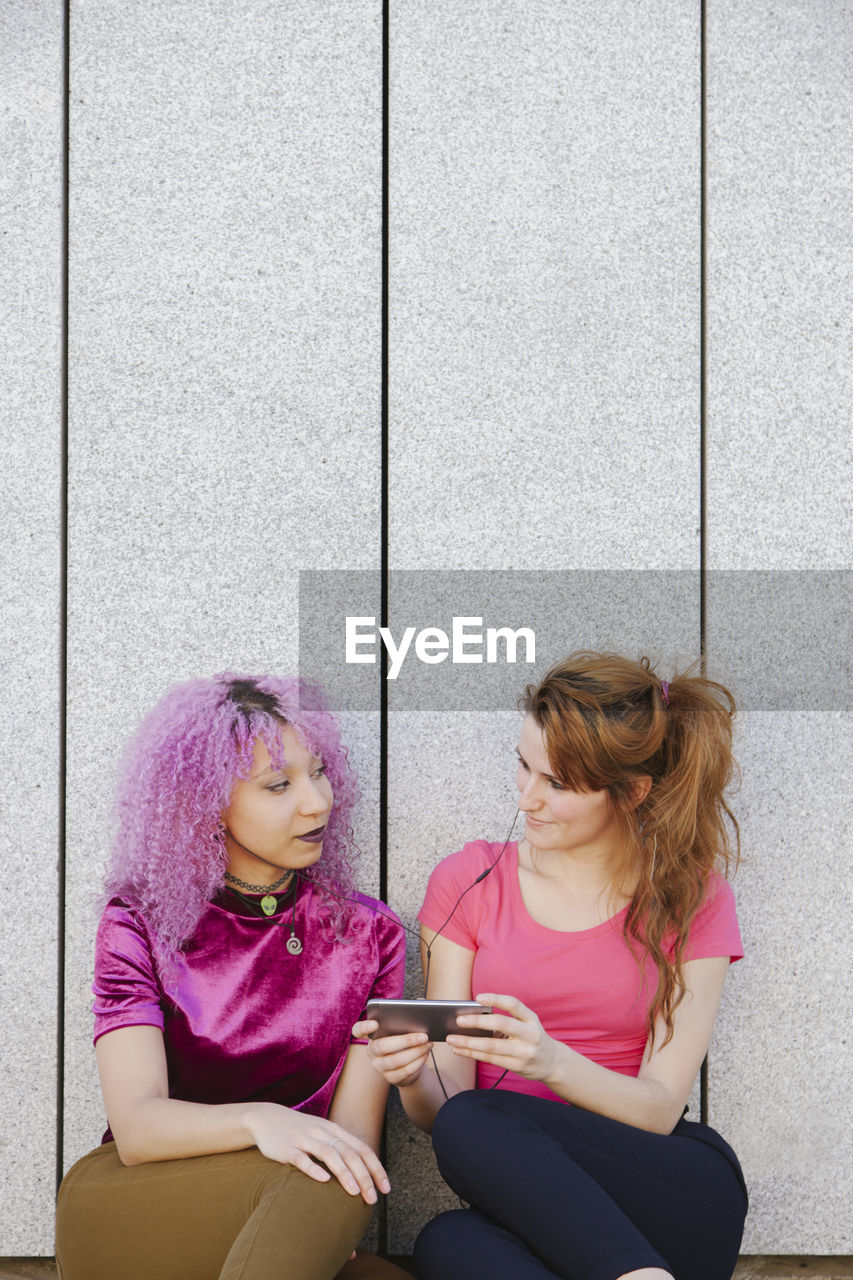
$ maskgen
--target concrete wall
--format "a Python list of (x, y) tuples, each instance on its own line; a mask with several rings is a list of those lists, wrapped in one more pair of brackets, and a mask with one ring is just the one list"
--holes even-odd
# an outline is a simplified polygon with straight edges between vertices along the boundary
[(0, 469), (3, 479), (0, 525), (3, 547), (3, 588), (0, 597), (0, 645), (5, 711), (0, 753), (0, 910), (4, 924), (0, 944), (0, 1052), (3, 1082), (0, 1097), (0, 1254), (49, 1250), (56, 1161), (58, 926), (60, 769), (61, 539), (62, 185), (61, 6), (53, 0), (20, 0), (0, 8), (0, 337), (4, 386), (0, 402)]
[[(853, 11), (849, 5), (756, 3), (747, 7), (729, 1), (709, 5), (709, 293), (708, 552), (711, 571), (732, 571), (752, 582), (754, 570), (786, 570), (795, 599), (804, 599), (822, 570), (849, 567), (850, 379), (840, 337), (849, 327), (849, 288), (845, 299), (843, 260), (849, 198), (849, 75)], [(803, 665), (774, 709), (748, 709), (741, 727), (743, 841), (749, 860), (737, 881), (749, 955), (735, 971), (715, 1037), (709, 1068), (710, 1121), (729, 1135), (748, 1172), (752, 1203), (745, 1247), (754, 1252), (791, 1252), (788, 1242), (804, 1253), (852, 1252), (853, 1129), (844, 1119), (851, 1080), (851, 984), (844, 940), (851, 916), (849, 781), (844, 778), (851, 747), (850, 709), (831, 698), (831, 687), (842, 684), (848, 669), (849, 612), (842, 631), (833, 629), (829, 599), (799, 635)], [(709, 648), (726, 623), (711, 602)]]
[[(707, 4), (707, 376), (701, 432), (701, 33), (698, 6), (675, 1), (391, 4), (388, 527), (391, 626), (410, 622), (400, 571), (435, 571), (457, 613), (474, 597), (449, 571), (493, 571), (475, 614), (507, 598), (543, 601), (552, 624), (535, 669), (579, 645), (650, 651), (666, 670), (699, 652), (701, 533), (705, 532), (708, 659), (737, 687), (755, 629), (762, 570), (789, 571), (792, 598), (820, 586), (802, 663), (780, 699), (745, 686), (740, 802), (747, 862), (736, 879), (748, 958), (733, 971), (709, 1061), (710, 1116), (739, 1149), (754, 1196), (746, 1252), (848, 1253), (853, 1153), (836, 1131), (850, 1091), (849, 978), (840, 946), (850, 832), (840, 762), (849, 758), (849, 704), (835, 695), (847, 670), (836, 643), (840, 584), (818, 571), (847, 569), (849, 450), (841, 369), (851, 302), (841, 289), (850, 4)], [(103, 1122), (89, 1037), (93, 899), (103, 861), (117, 751), (140, 714), (173, 680), (228, 668), (293, 670), (299, 661), (300, 571), (379, 569), (381, 554), (382, 11), (376, 1), (152, 3), (132, 11), (112, 0), (71, 4), (67, 522), (62, 495), (62, 6), (18, 0), (0, 14), (3, 228), (4, 455), (7, 498), (0, 516), (8, 560), (1, 646), (9, 696), (0, 807), (3, 911), (0, 1255), (49, 1254), (59, 1095), (64, 1168), (98, 1140)], [(396, 686), (389, 704), (387, 777), (379, 779), (379, 697), (344, 716), (365, 793), (358, 820), (368, 890), (379, 884), (379, 787), (388, 795), (388, 898), (411, 921), (433, 862), (474, 835), (504, 838), (513, 810), (514, 697), (477, 701), (475, 670), (467, 696), (447, 704), (437, 686), (415, 707)], [(419, 1226), (445, 1201), (426, 1142), (391, 1108), (388, 1247), (406, 1252)], [(67, 643), (67, 770), (59, 782), (59, 669)], [(59, 954), (63, 954), (65, 1076), (56, 1073)], [(65, 938), (57, 938), (55, 899), (66, 878)], [(65, 850), (56, 839), (61, 800), (68, 804)], [(62, 530), (67, 529), (67, 612), (62, 588)]]

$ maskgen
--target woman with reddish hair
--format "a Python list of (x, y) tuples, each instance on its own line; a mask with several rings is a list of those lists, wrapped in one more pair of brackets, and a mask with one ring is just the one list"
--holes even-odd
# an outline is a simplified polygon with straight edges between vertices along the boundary
[[(477, 1000), (496, 1012), (458, 1017), (460, 1032), (433, 1046), (418, 1032), (372, 1040), (369, 1051), (377, 1071), (399, 1088), (406, 1112), (432, 1136), (440, 1171), (468, 1207), (443, 1214), (425, 1227), (415, 1248), (422, 1280), (551, 1280), (728, 1280), (737, 1258), (747, 1203), (742, 1174), (732, 1149), (711, 1128), (683, 1119), (688, 1095), (706, 1054), (729, 963), (743, 954), (731, 888), (724, 876), (739, 835), (724, 795), (735, 770), (731, 750), (732, 699), (726, 688), (694, 674), (661, 680), (646, 661), (580, 651), (557, 665), (525, 694), (516, 773), (525, 837), (517, 843), (470, 842), (434, 870), (420, 916), (430, 997)], [(492, 1031), (491, 1039), (463, 1034), (475, 1025)], [(371, 1034), (378, 1024), (366, 1021), (355, 1032)]]
[(383, 905), (355, 891), (351, 818), (358, 790), (337, 727), (317, 690), (298, 681), (227, 674), (174, 687), (147, 716), (127, 751), (118, 798), (117, 830), (96, 946), (94, 996), (96, 1054), (109, 1126), (100, 1147), (76, 1163), (62, 1182), (57, 1209), (57, 1263), (63, 1280), (329, 1280), (336, 1275), (398, 1278), (402, 1271), (368, 1254), (348, 1262), (380, 1193), (390, 1190), (378, 1149), (388, 1086), (371, 1070), (365, 1047), (352, 1041), (351, 1027), (370, 996), (398, 996), (403, 984), (404, 934), (399, 922)]

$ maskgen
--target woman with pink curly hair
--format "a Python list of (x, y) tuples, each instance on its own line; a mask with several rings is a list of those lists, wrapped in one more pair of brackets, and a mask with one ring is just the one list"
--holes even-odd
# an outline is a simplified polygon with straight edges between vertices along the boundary
[(402, 1277), (392, 1264), (366, 1254), (349, 1261), (379, 1195), (390, 1188), (377, 1152), (388, 1086), (370, 1069), (364, 1045), (351, 1041), (351, 1028), (370, 997), (401, 994), (405, 946), (402, 926), (384, 905), (354, 891), (351, 816), (358, 790), (334, 721), (317, 689), (297, 681), (226, 674), (176, 685), (149, 714), (130, 744), (118, 793), (118, 823), (96, 947), (94, 994), (96, 1052), (109, 1125), (101, 1146), (78, 1162), (63, 1179), (57, 1209), (57, 1262), (62, 1280), (331, 1280), (333, 1276)]

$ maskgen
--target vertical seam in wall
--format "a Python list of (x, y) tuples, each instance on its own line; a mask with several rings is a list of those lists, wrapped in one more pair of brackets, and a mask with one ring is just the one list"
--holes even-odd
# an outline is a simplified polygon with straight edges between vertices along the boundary
[[(380, 622), (382, 627), (388, 627), (389, 502), (388, 465), (389, 443), (388, 397), (389, 245), (389, 0), (383, 0), (382, 17), (382, 122), (381, 207), (381, 454), (380, 541)], [(380, 648), (379, 678), (380, 682), (380, 897), (387, 898), (387, 742), (388, 720), (387, 651), (383, 644)]]
[[(707, 0), (701, 0), (700, 7), (700, 220), (699, 232), (700, 264), (699, 316), (699, 425), (700, 457), (699, 461), (700, 543), (699, 551), (700, 569), (700, 649), (702, 674), (706, 672), (707, 578), (707, 451), (706, 426), (707, 394), (707, 314), (706, 310), (707, 262), (707, 173), (706, 158), (707, 136)], [(703, 1124), (708, 1122), (709, 1104), (708, 1058), (707, 1054), (700, 1069), (700, 1117)]]
[(706, 297), (707, 275), (707, 215), (706, 204), (707, 190), (706, 147), (707, 143), (706, 0), (701, 0), (700, 9), (700, 207), (699, 230), (700, 267), (699, 308), (699, 438), (700, 448), (699, 471), (700, 536), (699, 543), (700, 578), (700, 650), (703, 673), (705, 668), (706, 655), (707, 519), (707, 499), (706, 482), (707, 476), (706, 435), (707, 383), (707, 330)]
[(61, 1181), (64, 1162), (64, 1057), (65, 1023), (66, 822), (67, 658), (68, 594), (68, 387), (70, 146), (70, 0), (63, 5), (62, 72), (61, 243), (60, 427), (61, 445), (59, 511), (60, 519), (58, 722), (58, 740), (57, 983), (56, 1100), (56, 1186)]
[[(389, 325), (389, 152), (390, 127), (389, 112), (389, 60), (390, 0), (382, 0), (382, 23), (381, 232), (381, 397), (380, 598), (380, 625), (388, 627), (389, 505), (388, 329)], [(380, 648), (379, 677), (380, 684), (379, 699), (380, 712), (379, 811), (380, 897), (385, 902), (388, 898), (388, 712), (387, 649), (383, 644)], [(377, 1235), (379, 1252), (386, 1255), (388, 1244), (387, 1201), (381, 1197), (378, 1212)], [(381, 1156), (384, 1164), (387, 1159), (386, 1132), (383, 1128)]]

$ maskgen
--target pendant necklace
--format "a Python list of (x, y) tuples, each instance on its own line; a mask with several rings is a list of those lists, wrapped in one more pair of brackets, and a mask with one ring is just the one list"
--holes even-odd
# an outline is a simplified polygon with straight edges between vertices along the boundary
[[(268, 918), (275, 913), (279, 901), (271, 891), (280, 887), (292, 876), (292, 880), (288, 887), (288, 891), (293, 890), (290, 930), (290, 936), (286, 943), (287, 952), (295, 956), (303, 952), (303, 943), (296, 934), (295, 929), (298, 872), (290, 868), (280, 879), (270, 886), (259, 886), (251, 885), (226, 872), (225, 877), (227, 881), (244, 889), (266, 895), (259, 902), (255, 899), (247, 897), (235, 887), (230, 890), (254, 912), (258, 906), (264, 916)], [(277, 920), (272, 922), (283, 927), (284, 921)]]
[(286, 948), (291, 955), (298, 955), (302, 953), (303, 949), (303, 945), (300, 939), (296, 936), (295, 929), (296, 908), (297, 892), (296, 891), (299, 879), (298, 872), (294, 872), (293, 893), (290, 929), (290, 936), (286, 943)]
[(225, 879), (230, 883), (252, 893), (264, 894), (259, 904), (265, 916), (269, 917), (275, 912), (277, 905), (277, 899), (273, 896), (274, 891), (282, 887), (295, 873), (293, 869), (287, 869), (278, 880), (268, 886), (250, 884), (234, 876), (229, 872), (225, 871)]

